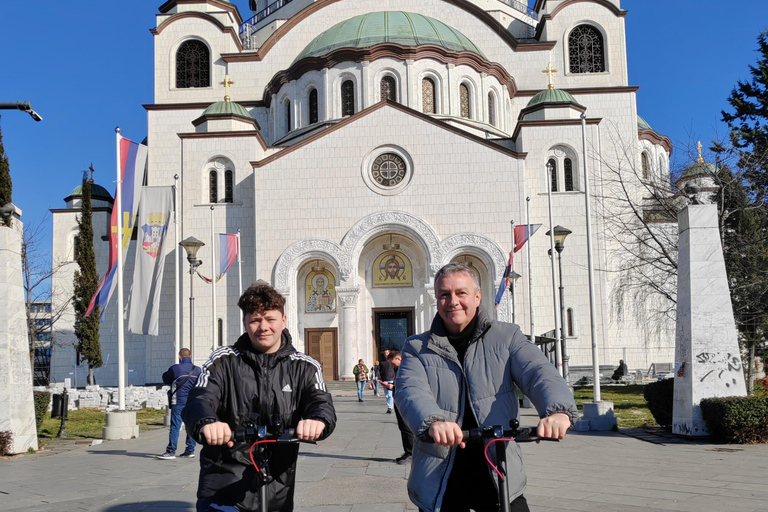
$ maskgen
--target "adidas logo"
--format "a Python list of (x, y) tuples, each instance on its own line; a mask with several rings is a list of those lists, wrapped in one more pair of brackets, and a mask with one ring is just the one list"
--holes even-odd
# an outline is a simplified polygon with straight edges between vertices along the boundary
[(282, 389), (283, 392), (292, 392), (292, 388), (291, 388), (290, 384), (286, 384)]

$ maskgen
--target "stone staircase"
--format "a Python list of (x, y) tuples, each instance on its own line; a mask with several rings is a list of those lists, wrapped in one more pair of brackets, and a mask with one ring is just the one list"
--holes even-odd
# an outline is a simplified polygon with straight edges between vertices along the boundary
[(327, 390), (333, 395), (344, 396), (357, 396), (357, 387), (356, 382), (352, 381), (330, 381), (325, 381)]

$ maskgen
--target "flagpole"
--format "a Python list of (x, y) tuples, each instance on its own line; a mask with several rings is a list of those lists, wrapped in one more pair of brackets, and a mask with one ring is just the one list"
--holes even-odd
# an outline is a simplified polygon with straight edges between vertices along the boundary
[[(510, 272), (511, 285), (512, 315), (512, 323), (515, 324), (516, 322), (515, 297), (514, 282), (514, 278), (512, 277), (514, 273), (514, 260), (512, 256)], [(514, 254), (515, 248), (515, 228), (514, 219), (510, 220), (511, 228), (511, 254)]]
[(210, 208), (211, 216), (211, 247), (212, 253), (211, 257), (212, 279), (211, 283), (212, 287), (212, 346), (211, 353), (216, 349), (216, 335), (217, 331), (216, 310), (216, 280), (217, 276), (216, 263), (216, 245), (214, 223), (214, 208), (213, 204)]
[(179, 174), (174, 174), (174, 234), (175, 238), (173, 254), (174, 255), (175, 267), (174, 273), (175, 277), (174, 282), (175, 283), (174, 290), (175, 309), (174, 320), (174, 345), (175, 351), (172, 360), (174, 363), (181, 348), (180, 343), (180, 275), (179, 254), (178, 250), (179, 246), (178, 200), (178, 186)]
[(584, 181), (587, 247), (587, 260), (590, 308), (590, 317), (593, 365), (593, 385), (594, 401), (597, 402), (601, 401), (601, 394), (599, 372), (599, 358), (597, 346), (594, 280), (594, 273), (591, 232), (591, 213), (589, 181), (587, 171), (586, 132), (586, 114), (582, 112), (581, 117), (582, 130)]
[(535, 344), (534, 317), (533, 294), (532, 271), (531, 246), (530, 240), (531, 236), (530, 229), (531, 231), (530, 216), (530, 197), (526, 197), (526, 221), (529, 240), (527, 246), (528, 266), (529, 288), (530, 321), (530, 330), (531, 342)]
[(557, 291), (555, 267), (555, 256), (554, 229), (551, 192), (552, 192), (551, 173), (553, 168), (549, 161), (545, 167), (546, 182), (547, 186), (548, 212), (550, 230), (549, 228), (550, 250), (549, 254), (551, 265), (554, 317), (554, 337), (556, 341), (555, 346), (556, 367), (561, 376), (563, 376), (562, 355), (558, 325), (558, 308)]
[(237, 249), (239, 280), (239, 294), (238, 298), (242, 296), (243, 292), (242, 285), (242, 270), (241, 249), (240, 229), (239, 227), (236, 234), (237, 240)]
[(116, 219), (116, 228), (117, 232), (116, 241), (117, 245), (116, 250), (117, 306), (117, 317), (118, 327), (117, 331), (118, 339), (118, 409), (125, 412), (125, 357), (124, 353), (123, 286), (122, 247), (122, 190), (121, 157), (120, 145), (121, 139), (121, 131), (118, 126), (115, 130), (116, 136), (116, 170), (117, 182), (115, 203), (115, 207), (117, 212)]

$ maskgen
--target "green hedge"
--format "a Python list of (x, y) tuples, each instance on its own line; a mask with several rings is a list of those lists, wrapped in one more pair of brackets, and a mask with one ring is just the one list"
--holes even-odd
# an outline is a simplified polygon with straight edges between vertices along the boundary
[(673, 419), (674, 385), (674, 379), (670, 378), (652, 382), (644, 386), (643, 394), (650, 411), (657, 423), (661, 426), (667, 427), (672, 425)]
[(35, 414), (37, 431), (39, 432), (46, 414), (51, 398), (51, 393), (46, 391), (34, 391)]
[(750, 396), (752, 397), (728, 397), (708, 398), (701, 401), (702, 415), (714, 440), (719, 442), (744, 444), (768, 442), (768, 397)]

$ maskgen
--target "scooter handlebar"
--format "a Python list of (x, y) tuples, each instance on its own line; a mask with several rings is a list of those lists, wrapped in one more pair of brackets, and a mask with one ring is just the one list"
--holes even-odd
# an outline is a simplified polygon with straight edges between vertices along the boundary
[[(558, 438), (541, 437), (537, 435), (535, 427), (528, 427), (516, 429), (505, 429), (500, 426), (491, 426), (489, 427), (479, 428), (467, 430), (462, 430), (463, 440), (468, 443), (478, 443), (484, 440), (489, 440), (505, 438), (510, 438), (519, 443), (543, 441), (553, 441), (558, 442)], [(422, 442), (433, 443), (434, 441), (427, 431), (420, 438)]]

